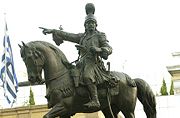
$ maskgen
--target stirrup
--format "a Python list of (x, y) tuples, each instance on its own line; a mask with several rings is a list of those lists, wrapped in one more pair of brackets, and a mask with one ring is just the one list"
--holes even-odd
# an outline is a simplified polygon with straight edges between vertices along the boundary
[(83, 105), (89, 108), (99, 108), (100, 107), (100, 103), (97, 101), (92, 101), (91, 99), (91, 101)]

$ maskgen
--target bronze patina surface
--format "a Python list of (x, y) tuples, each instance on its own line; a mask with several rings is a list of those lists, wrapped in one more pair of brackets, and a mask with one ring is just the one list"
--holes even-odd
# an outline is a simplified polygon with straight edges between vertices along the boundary
[[(148, 83), (141, 79), (131, 79), (127, 74), (119, 72), (112, 72), (104, 67), (104, 63), (103, 60), (107, 60), (109, 55), (112, 53), (112, 48), (109, 44), (107, 39), (105, 33), (101, 32), (97, 30), (97, 21), (94, 15), (95, 11), (94, 4), (88, 3), (85, 8), (87, 16), (86, 16), (84, 24), (85, 28), (85, 32), (76, 34), (66, 32), (62, 30), (50, 29), (39, 27), (42, 29), (44, 34), (52, 34), (53, 39), (58, 46), (65, 41), (74, 42), (79, 54), (78, 59), (73, 63), (69, 63), (64, 54), (60, 49), (53, 45), (47, 42), (43, 41), (33, 41), (23, 45), (19, 45), (20, 49), (21, 56), (27, 68), (28, 79), (31, 83), (40, 84), (45, 83), (46, 87), (46, 96), (48, 103), (48, 108), (53, 108), (42, 118), (54, 118), (59, 116), (61, 118), (69, 118), (73, 115), (77, 113), (89, 113), (101, 110), (106, 118), (117, 118), (118, 113), (121, 111), (126, 118), (133, 118), (135, 117), (134, 113), (137, 97), (143, 105), (147, 118), (156, 118), (156, 104), (155, 97)], [(44, 79), (41, 78), (42, 70), (44, 70)]]

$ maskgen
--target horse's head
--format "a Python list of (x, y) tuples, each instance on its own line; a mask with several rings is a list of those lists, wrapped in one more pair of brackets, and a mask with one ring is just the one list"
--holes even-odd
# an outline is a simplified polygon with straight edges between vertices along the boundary
[(21, 43), (24, 45), (20, 46), (22, 45), (19, 45), (20, 49), (20, 53), (23, 60), (25, 64), (27, 69), (28, 79), (31, 83), (35, 83), (36, 82), (41, 83), (42, 81), (42, 77), (41, 75), (44, 63), (44, 58), (42, 54), (36, 47), (29, 45), (28, 45), (23, 42)]

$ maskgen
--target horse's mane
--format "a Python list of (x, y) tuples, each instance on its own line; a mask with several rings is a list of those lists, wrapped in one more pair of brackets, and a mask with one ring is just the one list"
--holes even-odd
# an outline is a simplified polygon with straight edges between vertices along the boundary
[(50, 49), (56, 53), (58, 57), (60, 57), (63, 62), (65, 62), (69, 63), (69, 62), (63, 52), (57, 47), (50, 43), (43, 41), (32, 41), (28, 43), (27, 44), (27, 45), (33, 48), (40, 47), (50, 48)]

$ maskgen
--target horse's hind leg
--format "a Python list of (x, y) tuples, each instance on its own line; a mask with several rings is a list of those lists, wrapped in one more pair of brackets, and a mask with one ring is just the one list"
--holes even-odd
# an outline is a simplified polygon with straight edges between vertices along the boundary
[(122, 110), (122, 112), (125, 117), (126, 118), (135, 118), (134, 112), (123, 112)]
[[(125, 117), (126, 118), (135, 118), (134, 109), (136, 108), (130, 104), (126, 104), (127, 106), (125, 108), (125, 105), (121, 111)], [(127, 107), (128, 105), (129, 107)], [(130, 106), (130, 105), (131, 105), (132, 106)]]
[(113, 112), (114, 117), (112, 115), (109, 110), (105, 111), (107, 110), (104, 110), (102, 111), (105, 117), (105, 118), (118, 118), (116, 113), (115, 115)]
[[(113, 106), (112, 104), (111, 108), (112, 108), (112, 111), (113, 113), (110, 112), (110, 108), (108, 107), (102, 110), (103, 113), (104, 114), (105, 118), (118, 118), (118, 113), (119, 113), (119, 110), (117, 109), (117, 107)], [(114, 115), (112, 116), (112, 115)], [(114, 117), (113, 117), (114, 116)]]

